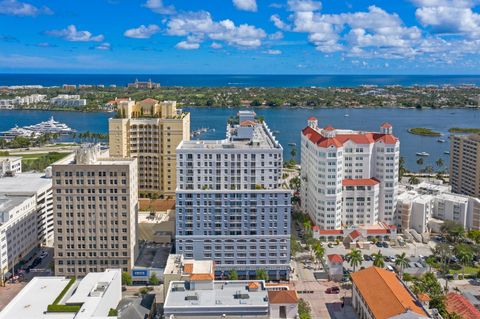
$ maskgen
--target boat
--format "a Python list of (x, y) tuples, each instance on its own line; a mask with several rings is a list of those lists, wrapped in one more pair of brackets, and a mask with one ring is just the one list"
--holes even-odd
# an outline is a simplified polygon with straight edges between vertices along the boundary
[(19, 127), (18, 125), (14, 125), (16, 126), (7, 131), (1, 133), (1, 136), (7, 139), (12, 139), (18, 136), (22, 137), (31, 138), (37, 138), (41, 136), (42, 135), (40, 132), (36, 132), (32, 130), (27, 129), (23, 127)]
[(44, 134), (45, 133), (52, 133), (67, 134), (75, 132), (75, 130), (69, 127), (65, 124), (54, 120), (53, 116), (47, 121), (42, 122), (32, 125), (23, 127), (24, 129)]
[(350, 115), (349, 114), (345, 114), (344, 117), (349, 117)]
[(416, 155), (419, 156), (429, 156), (430, 154), (426, 152), (417, 152)]
[(290, 142), (292, 143), (288, 143), (289, 146), (296, 146), (296, 143)]
[(438, 139), (437, 142), (441, 143), (445, 143), (447, 141), (444, 139)]
[(450, 151), (444, 151), (444, 155), (445, 154), (449, 155), (450, 153)]

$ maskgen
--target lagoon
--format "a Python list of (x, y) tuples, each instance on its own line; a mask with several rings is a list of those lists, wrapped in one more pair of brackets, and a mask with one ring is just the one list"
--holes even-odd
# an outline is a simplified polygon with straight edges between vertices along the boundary
[[(435, 161), (441, 157), (445, 163), (444, 168), (448, 167), (449, 156), (443, 153), (449, 149), (448, 129), (452, 127), (480, 127), (480, 109), (432, 109), (426, 110), (406, 109), (281, 109), (254, 109), (258, 114), (264, 117), (272, 131), (278, 131), (277, 136), (285, 150), (284, 155), (285, 159), (290, 159), (290, 143), (297, 143), (297, 161), (300, 157), (300, 138), (301, 130), (306, 126), (308, 117), (313, 116), (318, 118), (319, 126), (333, 125), (334, 127), (370, 131), (378, 131), (381, 124), (386, 121), (390, 122), (393, 126), (393, 132), (400, 140), (401, 155), (405, 157), (407, 168), (414, 171), (431, 164), (436, 170)], [(104, 133), (108, 132), (108, 118), (113, 117), (115, 113), (93, 113), (25, 110), (0, 110), (0, 131), (5, 131), (16, 125), (22, 126), (34, 124), (46, 120), (53, 115), (56, 120), (64, 123), (80, 132), (86, 131)], [(199, 139), (221, 139), (225, 137), (226, 122), (229, 117), (235, 115), (238, 109), (220, 108), (183, 108), (191, 113), (191, 130), (202, 128), (214, 129), (200, 135)], [(410, 134), (407, 130), (413, 127), (428, 128), (441, 133), (447, 143), (437, 143), (438, 137), (423, 136)], [(424, 158), (424, 166), (416, 165), (416, 152), (427, 152), (431, 156)]]

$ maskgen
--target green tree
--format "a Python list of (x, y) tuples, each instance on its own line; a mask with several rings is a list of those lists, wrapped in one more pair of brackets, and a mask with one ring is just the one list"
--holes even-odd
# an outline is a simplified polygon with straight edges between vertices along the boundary
[(321, 244), (321, 243), (317, 241), (314, 245), (313, 248), (313, 249), (317, 262), (321, 262), (322, 258), (323, 258), (325, 253), (325, 249)]
[(294, 190), (295, 192), (299, 192), (301, 184), (301, 180), (299, 176), (296, 176), (291, 179), (290, 179), (289, 183), (290, 189)]
[(403, 270), (409, 265), (409, 260), (407, 257), (405, 252), (401, 253), (403, 254), (397, 254), (396, 256), (395, 265), (399, 267), (401, 275), (403, 274)]
[(431, 255), (427, 257), (425, 261), (426, 263), (429, 267), (429, 273), (432, 269), (432, 266), (433, 268), (436, 264), (436, 261), (435, 256)]
[(378, 253), (376, 253), (372, 254), (373, 260), (373, 265), (376, 267), (383, 268), (385, 265), (384, 257), (380, 250)]
[(353, 269), (353, 273), (354, 272), (356, 271), (356, 267), (360, 266), (362, 261), (363, 261), (363, 257), (361, 251), (355, 248), (353, 248), (346, 256), (348, 259), (350, 265)]
[(311, 310), (310, 306), (308, 302), (301, 298), (298, 302), (298, 314), (300, 319), (311, 319)]
[(159, 285), (160, 283), (160, 281), (156, 275), (156, 273), (152, 273), (150, 277), (149, 278), (149, 284), (152, 285)]
[(470, 251), (465, 249), (461, 249), (457, 254), (457, 256), (462, 266), (462, 279), (466, 278), (465, 277), (465, 267), (469, 265), (470, 265), (473, 260), (473, 253)]
[(236, 270), (230, 270), (228, 273), (228, 279), (231, 280), (238, 280), (238, 274)]
[(442, 158), (438, 158), (435, 162), (436, 166), (437, 164), (437, 167), (441, 168), (442, 166), (443, 168), (444, 162)]
[(465, 231), (462, 225), (456, 222), (452, 221), (445, 221), (441, 227), (441, 231), (447, 238), (451, 243), (458, 243), (463, 236), (465, 235)]
[(416, 185), (420, 183), (420, 181), (418, 177), (414, 175), (413, 175), (411, 176), (410, 176), (408, 181), (410, 185), (411, 184), (412, 185)]
[(291, 159), (294, 160), (295, 160), (295, 157), (297, 153), (296, 146), (292, 145), (291, 144), (290, 156), (291, 154)]
[(269, 279), (268, 272), (264, 269), (257, 269), (256, 272), (256, 279), (261, 280), (268, 281)]
[(122, 285), (131, 285), (132, 283), (132, 279), (131, 275), (127, 272), (122, 272)]
[(476, 244), (480, 244), (480, 230), (471, 230), (467, 232), (467, 237), (472, 240), (475, 241)]
[(399, 163), (399, 178), (401, 179), (407, 172), (407, 170), (405, 166), (405, 158), (402, 156), (400, 156)]

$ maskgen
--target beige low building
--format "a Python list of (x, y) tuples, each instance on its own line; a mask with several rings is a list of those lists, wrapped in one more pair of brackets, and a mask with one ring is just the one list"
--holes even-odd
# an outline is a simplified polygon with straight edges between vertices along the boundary
[(90, 272), (101, 272), (111, 268), (120, 268), (124, 271), (131, 271), (137, 256), (137, 249), (136, 228), (138, 212), (137, 160), (127, 158), (117, 159), (108, 157), (108, 152), (101, 152), (99, 148), (90, 146), (80, 148), (71, 162), (52, 166), (55, 246), (54, 260), (55, 264), (55, 275), (60, 276), (84, 276)]
[(118, 103), (118, 118), (109, 119), (109, 135), (110, 153), (111, 157), (138, 158), (139, 178), (139, 191), (141, 196), (152, 195), (160, 197), (174, 197), (176, 186), (176, 149), (182, 140), (186, 141), (190, 140), (190, 114), (177, 109), (175, 101), (167, 101), (161, 102), (150, 98), (139, 102), (131, 101), (122, 101)]

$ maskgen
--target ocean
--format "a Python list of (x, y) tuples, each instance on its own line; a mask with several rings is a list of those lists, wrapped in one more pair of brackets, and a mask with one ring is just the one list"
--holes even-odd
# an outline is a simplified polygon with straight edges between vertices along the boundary
[(165, 86), (194, 86), (205, 87), (228, 86), (251, 87), (331, 87), (354, 87), (362, 85), (375, 85), (379, 86), (394, 85), (408, 86), (419, 85), (454, 85), (471, 84), (480, 86), (480, 75), (199, 75), (137, 74), (0, 74), (0, 86), (27, 85), (60, 86), (64, 84), (70, 84), (111, 85), (124, 86), (136, 80), (142, 81), (151, 80)]

